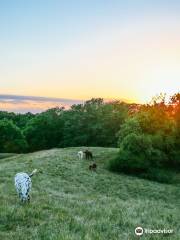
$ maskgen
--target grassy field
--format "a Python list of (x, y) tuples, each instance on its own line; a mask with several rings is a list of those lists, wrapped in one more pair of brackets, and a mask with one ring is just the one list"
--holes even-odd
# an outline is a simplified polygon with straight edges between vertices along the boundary
[[(140, 239), (134, 234), (135, 227), (140, 226), (151, 229), (173, 229), (175, 233), (170, 235), (156, 234), (144, 234), (141, 239), (150, 239), (154, 240), (159, 239), (176, 240), (180, 240), (180, 205), (180, 184), (169, 185), (167, 184), (162, 184), (124, 175), (120, 175), (109, 172), (106, 168), (108, 160), (117, 153), (117, 149), (109, 148), (91, 148), (95, 156), (98, 166), (97, 173), (88, 170), (89, 161), (77, 159), (77, 151), (83, 148), (68, 148), (66, 149), (55, 149), (47, 151), (42, 151), (30, 154), (22, 154), (0, 159), (0, 240), (36, 240), (40, 239), (47, 240), (126, 240)], [(41, 172), (32, 178), (33, 184), (31, 195), (31, 203), (22, 205), (17, 197), (14, 186), (14, 175), (18, 172), (24, 171), (30, 173), (35, 167)]]

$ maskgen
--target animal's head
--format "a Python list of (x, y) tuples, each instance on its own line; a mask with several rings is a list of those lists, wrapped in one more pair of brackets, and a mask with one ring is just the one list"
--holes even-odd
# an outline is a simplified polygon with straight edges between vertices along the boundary
[(34, 169), (32, 173), (33, 175), (37, 173), (37, 169)]
[(37, 169), (34, 169), (30, 175), (28, 176), (31, 177), (38, 172)]

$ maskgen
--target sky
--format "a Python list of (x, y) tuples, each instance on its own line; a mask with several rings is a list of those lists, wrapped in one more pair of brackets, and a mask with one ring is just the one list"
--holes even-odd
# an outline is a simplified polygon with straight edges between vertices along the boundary
[[(1, 0), (0, 5), (0, 95), (6, 95), (27, 96), (26, 106), (20, 101), (14, 105), (11, 101), (11, 106), (0, 99), (0, 109), (11, 109), (32, 108), (32, 104), (28, 101), (28, 96), (47, 97), (48, 107), (51, 105), (48, 98), (54, 98), (84, 100), (94, 97), (101, 97), (107, 99), (125, 99), (132, 102), (145, 103), (151, 100), (153, 96), (162, 92), (171, 95), (180, 90), (180, 10), (180, 1), (176, 0), (128, 0), (124, 1), (118, 0), (61, 0)], [(41, 109), (41, 105), (37, 99), (33, 99), (37, 107)]]
[(81, 100), (70, 99), (56, 98), (40, 97), (28, 96), (10, 95), (0, 94), (0, 109), (1, 111), (5, 111), (19, 113), (25, 113), (30, 112), (35, 113), (39, 113), (48, 109), (56, 107), (62, 107), (66, 109), (69, 109), (72, 105), (77, 104), (82, 104), (85, 102)]

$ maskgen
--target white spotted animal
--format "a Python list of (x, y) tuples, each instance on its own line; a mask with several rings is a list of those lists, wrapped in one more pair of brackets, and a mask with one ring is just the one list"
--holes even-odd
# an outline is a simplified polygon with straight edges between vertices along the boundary
[(21, 201), (24, 202), (26, 201), (30, 201), (30, 196), (29, 194), (31, 190), (32, 185), (31, 178), (37, 171), (37, 169), (36, 169), (29, 175), (26, 173), (18, 173), (16, 174), (14, 179), (15, 181), (15, 187)]

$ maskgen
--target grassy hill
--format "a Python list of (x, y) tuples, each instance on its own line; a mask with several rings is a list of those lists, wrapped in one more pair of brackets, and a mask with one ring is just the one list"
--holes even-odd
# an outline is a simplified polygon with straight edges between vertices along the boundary
[[(88, 170), (89, 160), (77, 160), (77, 151), (83, 148), (69, 148), (65, 149), (56, 149), (28, 154), (9, 156), (0, 159), (0, 239), (5, 240), (39, 240), (37, 239), (49, 240), (128, 240), (137, 239), (134, 233), (135, 227), (140, 226), (151, 229), (174, 229), (174, 235), (150, 234), (144, 234), (141, 239), (180, 239), (179, 222), (180, 210), (179, 206), (180, 200), (180, 195), (179, 184), (170, 185), (166, 184), (162, 184), (124, 175), (120, 175), (109, 172), (106, 168), (107, 161), (116, 154), (117, 149), (109, 148), (91, 148), (95, 156), (98, 166), (97, 173)], [(20, 203), (14, 188), (14, 175), (20, 171), (31, 172), (35, 168), (42, 171), (32, 178), (33, 184), (31, 195), (31, 203), (24, 205)]]

